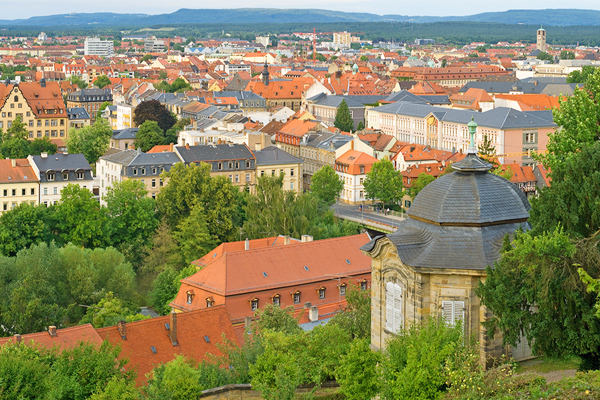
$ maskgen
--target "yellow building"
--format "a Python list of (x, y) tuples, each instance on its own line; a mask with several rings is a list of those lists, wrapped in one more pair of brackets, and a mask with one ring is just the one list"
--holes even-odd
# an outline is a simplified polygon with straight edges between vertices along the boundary
[(271, 146), (258, 151), (253, 152), (256, 158), (256, 173), (257, 177), (268, 175), (278, 175), (283, 174), (283, 189), (299, 193), (303, 193), (303, 183), (302, 179), (303, 169), (303, 160), (288, 153), (274, 146)]
[(0, 159), (0, 215), (4, 212), (10, 210), (20, 204), (26, 202), (36, 205), (39, 203), (39, 181), (32, 167), (27, 159)]
[(30, 141), (36, 138), (47, 137), (60, 148), (64, 148), (68, 135), (68, 115), (58, 82), (47, 82), (43, 81), (39, 82), (13, 84), (6, 84), (0, 83), (0, 129), (6, 130), (11, 127), (14, 120), (19, 116), (28, 129)]

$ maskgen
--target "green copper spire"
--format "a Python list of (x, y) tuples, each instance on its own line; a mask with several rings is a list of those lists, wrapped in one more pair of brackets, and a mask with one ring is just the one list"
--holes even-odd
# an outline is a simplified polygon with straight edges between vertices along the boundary
[(470, 140), (470, 145), (468, 149), (468, 153), (478, 154), (477, 153), (477, 149), (475, 144), (475, 140), (476, 130), (478, 125), (474, 121), (474, 117), (472, 117), (472, 120), (467, 124), (468, 130), (469, 128)]

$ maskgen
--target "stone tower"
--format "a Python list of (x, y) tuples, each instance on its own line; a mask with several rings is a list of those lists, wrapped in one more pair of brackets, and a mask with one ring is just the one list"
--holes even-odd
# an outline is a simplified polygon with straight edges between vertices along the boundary
[(537, 42), (536, 49), (542, 51), (542, 52), (546, 52), (546, 33), (545, 29), (541, 28), (537, 30)]

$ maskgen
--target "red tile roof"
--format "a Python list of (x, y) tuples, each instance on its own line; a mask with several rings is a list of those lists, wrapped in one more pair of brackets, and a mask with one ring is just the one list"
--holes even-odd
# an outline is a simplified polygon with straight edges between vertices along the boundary
[[(18, 159), (14, 160), (8, 159), (0, 159), (0, 183), (18, 183), (37, 182), (39, 181), (36, 176), (33, 169), (30, 165), (28, 159)], [(13, 161), (15, 162), (15, 166), (12, 165)]]
[[(144, 320), (125, 324), (125, 340), (121, 335), (117, 326), (102, 328), (97, 330), (100, 337), (107, 340), (114, 345), (120, 345), (122, 350), (120, 356), (130, 360), (126, 367), (137, 370), (137, 380), (138, 384), (145, 382), (147, 374), (157, 365), (171, 361), (176, 355), (180, 354), (193, 359), (197, 362), (201, 362), (207, 354), (222, 355), (216, 344), (223, 343), (223, 335), (229, 340), (237, 344), (237, 338), (233, 330), (226, 307), (223, 305), (185, 313), (176, 313), (176, 345), (171, 341), (170, 333), (165, 324), (173, 328), (172, 315)], [(204, 338), (208, 336), (209, 342)], [(152, 351), (153, 346), (156, 352)]]
[[(336, 170), (346, 173), (352, 175), (362, 175), (368, 173), (371, 169), (373, 164), (379, 161), (375, 158), (363, 152), (355, 150), (349, 150), (341, 156), (336, 159)], [(360, 167), (364, 167), (365, 168), (361, 171)], [(347, 168), (342, 171), (341, 168)]]
[[(52, 336), (48, 331), (26, 334), (21, 336), (21, 341), (26, 344), (39, 344), (45, 347), (50, 348), (57, 346), (63, 349), (69, 349), (75, 347), (80, 341), (87, 341), (96, 344), (102, 344), (102, 339), (90, 323), (82, 325), (56, 330), (56, 335)], [(0, 346), (1, 346), (7, 343), (16, 343), (16, 336), (10, 336), (12, 337), (0, 338)]]

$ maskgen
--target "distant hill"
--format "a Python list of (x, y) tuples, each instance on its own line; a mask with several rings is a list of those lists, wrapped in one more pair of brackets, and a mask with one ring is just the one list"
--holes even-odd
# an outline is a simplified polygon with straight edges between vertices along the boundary
[(491, 12), (465, 16), (436, 17), (432, 16), (381, 15), (366, 13), (355, 13), (316, 9), (278, 9), (256, 8), (241, 8), (239, 9), (181, 9), (172, 13), (155, 15), (141, 14), (97, 13), (78, 13), (31, 17), (27, 19), (7, 20), (0, 20), (0, 26), (137, 26), (224, 23), (230, 24), (241, 23), (319, 23), (354, 22), (410, 22), (419, 23), (463, 21), (554, 26), (600, 25), (600, 10), (562, 9), (526, 10), (510, 10), (502, 12)]

